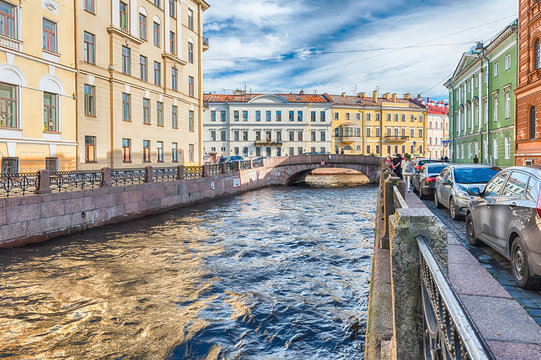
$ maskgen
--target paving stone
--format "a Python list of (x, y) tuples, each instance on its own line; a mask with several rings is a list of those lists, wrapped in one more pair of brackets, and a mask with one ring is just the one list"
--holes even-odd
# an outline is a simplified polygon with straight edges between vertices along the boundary
[(541, 359), (541, 346), (535, 344), (513, 343), (506, 342), (502, 341), (488, 341), (488, 345), (498, 360), (524, 360)]
[(498, 297), (512, 299), (512, 296), (506, 291), (501, 286), (478, 262), (468, 264), (462, 263), (456, 263), (449, 262), (449, 275), (451, 283), (455, 289), (459, 294), (474, 295), (490, 297)]

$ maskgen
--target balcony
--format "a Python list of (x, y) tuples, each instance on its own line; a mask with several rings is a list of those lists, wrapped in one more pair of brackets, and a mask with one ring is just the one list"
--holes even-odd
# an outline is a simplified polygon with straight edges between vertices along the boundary
[(255, 144), (255, 146), (261, 147), (266, 146), (282, 146), (282, 142), (263, 141), (256, 141)]
[(394, 142), (404, 142), (409, 140), (409, 136), (385, 136), (384, 139), (385, 141)]
[(9, 37), (2, 35), (0, 35), (0, 47), (2, 47), (17, 51), (21, 51), (20, 46), (21, 48), (22, 42), (22, 41)]
[(202, 42), (203, 44), (203, 52), (209, 50), (210, 46), (209, 39), (207, 36), (207, 38), (203, 38)]

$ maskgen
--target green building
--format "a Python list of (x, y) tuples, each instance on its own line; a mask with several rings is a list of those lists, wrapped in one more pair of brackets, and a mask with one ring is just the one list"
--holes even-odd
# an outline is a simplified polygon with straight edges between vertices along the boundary
[(517, 21), (504, 29), (495, 39), (485, 46), (481, 43), (477, 44), (476, 48), (464, 53), (452, 77), (444, 84), (449, 90), (449, 130), (449, 151), (451, 160), (456, 163), (473, 163), (473, 159), (476, 154), (480, 163), (497, 165), (505, 167), (514, 165), (514, 138), (515, 98), (514, 91), (517, 85), (518, 70), (517, 33)]

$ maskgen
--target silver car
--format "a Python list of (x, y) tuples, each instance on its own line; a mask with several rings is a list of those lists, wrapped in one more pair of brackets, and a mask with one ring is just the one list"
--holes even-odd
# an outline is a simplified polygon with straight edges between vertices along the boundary
[(463, 218), (465, 216), (468, 204), (472, 197), (467, 192), (468, 189), (474, 187), (484, 187), (500, 170), (500, 168), (488, 165), (450, 165), (442, 171), (436, 179), (434, 191), (434, 199), (436, 207), (440, 208), (444, 206), (448, 208), (453, 219), (456, 220)]
[(503, 171), (493, 178), (483, 190), (476, 188), (469, 189), (469, 194), (475, 196), (470, 202), (467, 212), (466, 225), (468, 240), (471, 245), (479, 245), (481, 240), (511, 261), (513, 277), (520, 287), (535, 289), (541, 287), (541, 194), (540, 190), (541, 178), (541, 170), (527, 167), (512, 167)]

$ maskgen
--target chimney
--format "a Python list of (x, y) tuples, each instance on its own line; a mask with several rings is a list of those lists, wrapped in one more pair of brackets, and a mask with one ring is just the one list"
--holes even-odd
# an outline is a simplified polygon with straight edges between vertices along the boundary
[(392, 95), (392, 101), (395, 102), (397, 101), (397, 95), (398, 94), (394, 93)]
[(300, 95), (304, 95), (304, 91), (302, 89), (300, 92)]
[(235, 91), (234, 89), (233, 95), (236, 95), (241, 96), (246, 95), (246, 92), (245, 91), (240, 89), (236, 89)]
[(366, 98), (365, 97), (365, 93), (364, 92), (360, 92), (359, 94), (358, 92), (358, 97), (362, 99)]
[(340, 95), (344, 98), (346, 97), (346, 93), (344, 92)]
[(484, 43), (480, 41), (476, 43), (476, 51), (482, 51), (484, 48)]
[(373, 101), (377, 103), (378, 99), (378, 92), (379, 91), (375, 90), (373, 92)]
[(383, 98), (387, 99), (385, 100), (390, 100), (390, 93), (385, 93), (383, 96)]
[(410, 100), (411, 96), (411, 94), (410, 93), (406, 93), (405, 95), (404, 93), (404, 99), (409, 100)]

